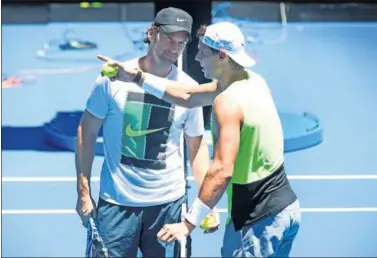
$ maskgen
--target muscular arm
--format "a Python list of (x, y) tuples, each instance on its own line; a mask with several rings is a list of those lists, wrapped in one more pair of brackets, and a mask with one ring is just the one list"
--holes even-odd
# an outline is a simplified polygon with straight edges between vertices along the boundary
[(237, 102), (224, 95), (219, 97), (215, 100), (214, 109), (214, 113), (219, 126), (219, 138), (215, 147), (214, 160), (206, 175), (199, 192), (199, 199), (211, 209), (218, 203), (232, 178), (234, 170), (234, 165), (238, 151), (240, 138), (240, 125), (243, 119), (243, 116), (241, 108)]
[[(217, 82), (215, 81), (209, 83), (198, 85), (192, 85), (169, 80), (146, 73), (143, 72), (141, 80), (139, 82), (139, 86), (143, 87), (145, 81), (148, 76), (148, 82), (158, 83), (166, 85), (166, 89), (162, 99), (168, 102), (181, 106), (190, 108), (197, 107), (207, 106), (213, 104), (214, 100), (218, 93), (217, 88)], [(148, 92), (153, 94), (153, 92), (150, 92), (146, 89)]]
[(199, 189), (205, 176), (210, 166), (210, 160), (208, 147), (205, 141), (204, 136), (191, 137), (186, 135), (185, 137), (187, 143), (189, 154), (190, 165), (196, 182)]
[(91, 170), (94, 157), (96, 138), (97, 140), (98, 133), (102, 125), (103, 120), (95, 117), (87, 111), (85, 111), (82, 118), (81, 122), (78, 128), (77, 139), (77, 146), (75, 154), (75, 160), (77, 175), (77, 186), (78, 198), (82, 199), (90, 197), (91, 192), (90, 188), (90, 184)]
[[(145, 83), (152, 84), (154, 89), (161, 87), (161, 85), (167, 86), (162, 98), (166, 101), (181, 106), (191, 108), (212, 105), (215, 98), (218, 94), (217, 85), (216, 81), (209, 83), (198, 85), (192, 85), (173, 81), (140, 71), (143, 74), (138, 82), (138, 85), (151, 94), (156, 95), (154, 91), (150, 87), (145, 88)], [(110, 77), (114, 80), (118, 80), (126, 82), (133, 82), (136, 77), (139, 70), (131, 67), (127, 67), (119, 61), (113, 60), (111, 58), (101, 55), (97, 55), (97, 58), (105, 62), (109, 67), (116, 66), (120, 69), (116, 72), (116, 76)]]
[(243, 120), (243, 116), (241, 108), (236, 101), (225, 95), (219, 95), (216, 99), (214, 105), (214, 112), (219, 128), (219, 138), (215, 147), (215, 152), (214, 161), (212, 165), (209, 169), (201, 186), (198, 198), (195, 199), (189, 211), (185, 216), (185, 220), (180, 223), (166, 225), (158, 232), (157, 236), (162, 240), (169, 242), (179, 239), (186, 235), (190, 234), (194, 228), (200, 224), (205, 216), (214, 208), (224, 193), (233, 176), (234, 170), (234, 165), (238, 151), (240, 139), (240, 125)]

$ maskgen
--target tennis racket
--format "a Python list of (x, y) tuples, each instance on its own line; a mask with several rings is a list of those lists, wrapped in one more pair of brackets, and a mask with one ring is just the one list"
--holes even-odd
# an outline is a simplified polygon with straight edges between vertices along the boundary
[(87, 233), (87, 238), (86, 255), (84, 255), (88, 258), (95, 257), (109, 257), (108, 251), (104, 244), (103, 240), (99, 234), (94, 218), (90, 216), (88, 224)]

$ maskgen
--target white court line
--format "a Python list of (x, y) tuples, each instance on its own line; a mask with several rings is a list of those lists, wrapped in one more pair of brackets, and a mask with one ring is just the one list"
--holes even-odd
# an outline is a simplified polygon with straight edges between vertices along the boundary
[[(288, 175), (288, 179), (293, 180), (368, 180), (372, 179), (375, 180), (377, 179), (377, 175)], [(76, 177), (3, 177), (1, 182), (76, 182)], [(96, 182), (100, 180), (100, 177), (92, 177), (90, 180)], [(190, 181), (194, 181), (194, 176), (189, 176), (186, 178)]]
[(14, 214), (12, 215), (19, 214), (75, 214), (76, 212), (75, 210), (71, 209), (68, 209), (64, 210), (2, 210), (2, 214)]
[[(3, 177), (2, 180), (2, 182), (76, 182), (76, 177)], [(91, 177), (91, 181), (98, 181), (101, 179), (98, 177)]]
[[(301, 208), (302, 213), (336, 213), (357, 212), (377, 212), (377, 207), (361, 207), (357, 208)], [(9, 214), (14, 215), (21, 214), (19, 215), (26, 214), (76, 214), (76, 211), (73, 209), (67, 209), (63, 210), (59, 209), (60, 210), (2, 210), (2, 214)], [(226, 209), (217, 209), (217, 211), (221, 213), (225, 213), (229, 211)]]
[[(301, 212), (306, 213), (327, 213), (354, 212), (377, 212), (377, 207), (361, 207), (357, 208), (301, 208)], [(229, 211), (226, 209), (217, 209), (217, 211), (221, 213), (225, 213)]]

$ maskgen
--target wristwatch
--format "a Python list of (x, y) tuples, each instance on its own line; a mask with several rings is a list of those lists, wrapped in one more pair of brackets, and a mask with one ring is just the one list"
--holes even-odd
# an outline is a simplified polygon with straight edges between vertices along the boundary
[(138, 84), (140, 80), (142, 77), (142, 71), (139, 70), (136, 75), (133, 81), (134, 83)]

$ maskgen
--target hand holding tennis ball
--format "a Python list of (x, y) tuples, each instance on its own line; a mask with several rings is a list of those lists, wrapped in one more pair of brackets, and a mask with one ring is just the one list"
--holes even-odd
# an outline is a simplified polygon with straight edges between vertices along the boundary
[(220, 222), (220, 218), (219, 213), (215, 210), (214, 210), (205, 218), (203, 220), (200, 225), (200, 226), (204, 231), (204, 233), (211, 233), (217, 231), (218, 227), (219, 229)]
[(117, 80), (125, 82), (133, 82), (137, 74), (138, 70), (135, 68), (126, 67), (120, 62), (116, 60), (114, 60), (108, 57), (100, 55), (97, 55), (97, 58), (105, 62), (105, 63), (102, 68), (101, 74), (107, 77), (111, 80)]
[(114, 65), (111, 65), (111, 64), (107, 62), (103, 65), (101, 73), (104, 76), (108, 77), (110, 79), (117, 76), (119, 70), (118, 66)]

